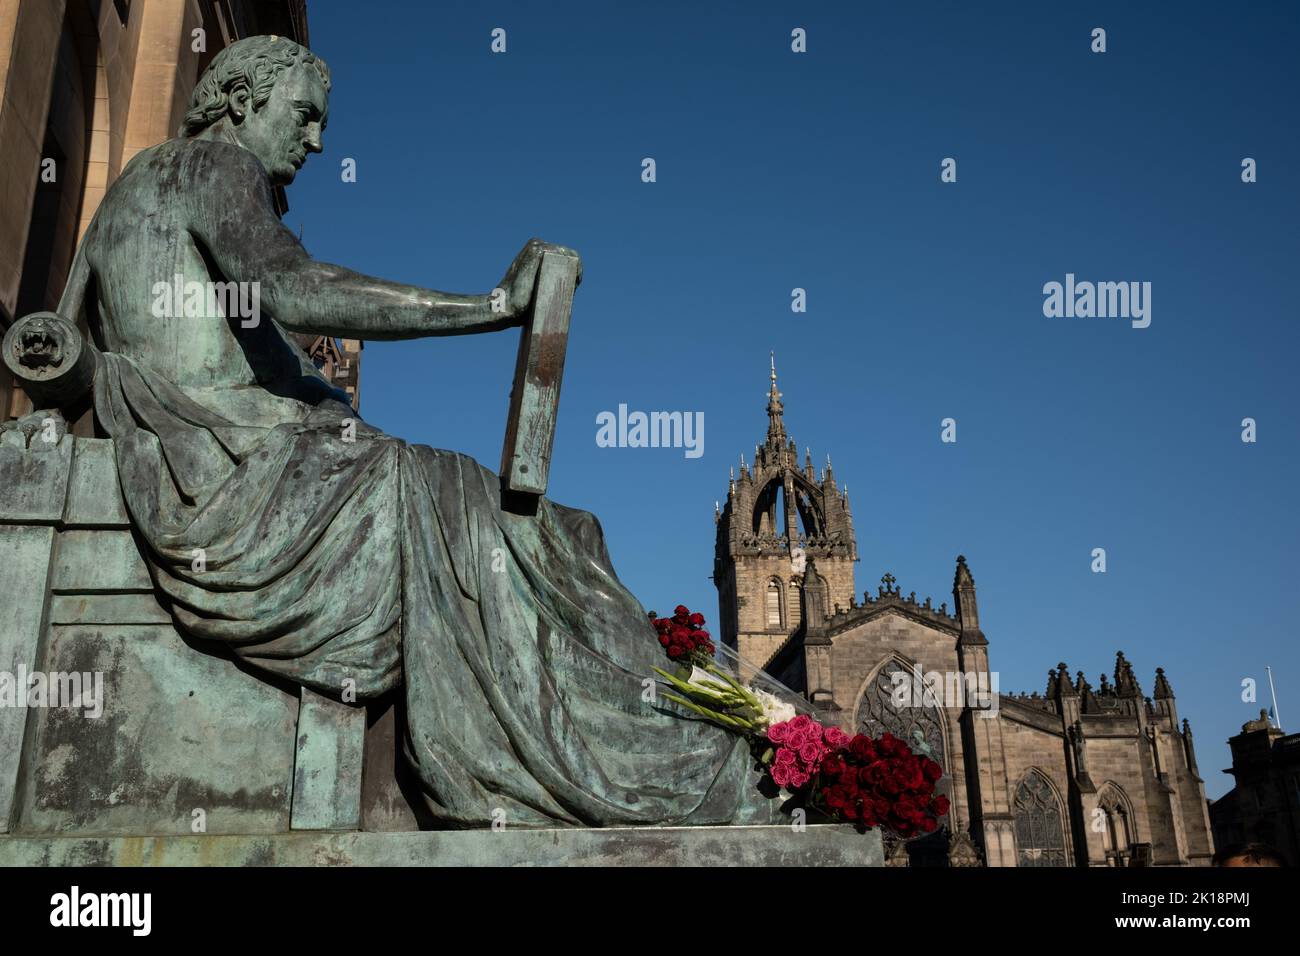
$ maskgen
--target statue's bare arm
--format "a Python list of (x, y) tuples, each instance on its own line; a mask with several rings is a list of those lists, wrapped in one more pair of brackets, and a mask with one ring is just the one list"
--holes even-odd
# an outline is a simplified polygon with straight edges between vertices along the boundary
[(190, 232), (227, 281), (258, 281), (260, 300), (279, 324), (292, 331), (377, 340), (478, 333), (519, 326), (529, 305), (543, 243), (532, 239), (516, 258), (501, 283), (500, 307), (494, 310), (492, 293), (477, 295), (447, 293), (368, 276), (331, 263), (314, 260), (273, 212), (270, 185), (256, 158), (239, 147), (209, 143), (189, 164), (191, 193)]

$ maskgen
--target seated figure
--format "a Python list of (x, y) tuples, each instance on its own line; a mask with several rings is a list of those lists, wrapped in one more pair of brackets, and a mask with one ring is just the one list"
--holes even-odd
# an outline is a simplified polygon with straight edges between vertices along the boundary
[[(771, 822), (774, 805), (758, 791), (749, 749), (742, 738), (643, 699), (643, 681), (663, 659), (643, 609), (616, 577), (594, 516), (541, 498), (534, 515), (503, 510), (498, 476), (464, 455), (405, 443), (365, 424), (286, 333), (306, 332), (363, 339), (397, 339), (494, 331), (523, 323), (545, 245), (530, 241), (506, 271), (497, 297), (452, 294), (396, 283), (311, 259), (277, 215), (274, 188), (290, 183), (310, 152), (320, 152), (328, 113), (329, 72), (323, 60), (284, 37), (251, 37), (222, 50), (200, 78), (178, 137), (138, 153), (110, 187), (82, 241), (58, 312), (86, 320), (99, 351), (92, 395), (97, 429), (114, 440), (121, 490), (160, 598), (183, 634), (228, 648), (251, 668), (291, 680), (337, 699), (366, 700), (401, 686), (406, 696), (404, 750), (429, 810), (441, 826), (589, 826)], [(179, 302), (159, 309), (157, 289), (194, 283), (257, 283), (258, 314), (188, 316)]]

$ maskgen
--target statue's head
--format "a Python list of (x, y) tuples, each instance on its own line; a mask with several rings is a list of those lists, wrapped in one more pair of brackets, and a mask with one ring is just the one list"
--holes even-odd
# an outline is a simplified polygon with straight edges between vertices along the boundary
[(327, 65), (306, 48), (284, 37), (254, 36), (237, 41), (216, 54), (196, 86), (179, 135), (192, 137), (219, 126), (238, 144), (256, 155), (276, 185), (291, 183), (309, 153), (322, 151), (321, 136), (327, 120), (330, 77)]

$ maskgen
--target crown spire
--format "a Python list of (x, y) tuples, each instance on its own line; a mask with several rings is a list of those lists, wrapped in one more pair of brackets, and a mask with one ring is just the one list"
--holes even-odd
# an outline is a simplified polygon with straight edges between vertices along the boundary
[(778, 389), (774, 355), (772, 350), (770, 361), (770, 387), (768, 396), (767, 411), (769, 418), (768, 439), (769, 445), (784, 445), (786, 438), (783, 417), (783, 405), (781, 399), (781, 393)]

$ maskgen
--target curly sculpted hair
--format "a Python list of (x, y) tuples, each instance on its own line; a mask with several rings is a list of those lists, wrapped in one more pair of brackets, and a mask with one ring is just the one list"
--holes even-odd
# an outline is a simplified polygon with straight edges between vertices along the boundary
[(204, 72), (192, 94), (189, 108), (179, 131), (179, 136), (192, 136), (204, 130), (227, 112), (232, 92), (244, 88), (251, 94), (253, 108), (258, 109), (266, 103), (280, 74), (285, 70), (297, 64), (313, 66), (320, 75), (327, 93), (330, 88), (330, 73), (326, 63), (306, 48), (287, 38), (275, 36), (254, 36), (239, 40), (219, 52)]

